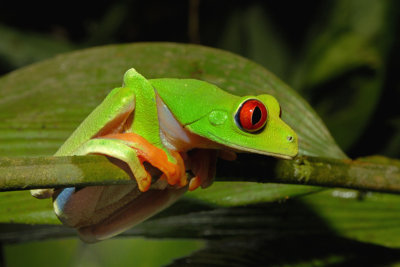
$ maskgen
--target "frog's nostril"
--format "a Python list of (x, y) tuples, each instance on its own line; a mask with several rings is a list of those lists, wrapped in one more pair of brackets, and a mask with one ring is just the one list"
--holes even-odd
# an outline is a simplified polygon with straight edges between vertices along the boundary
[(290, 143), (291, 142), (294, 140), (293, 136), (289, 135), (288, 134), (287, 139)]

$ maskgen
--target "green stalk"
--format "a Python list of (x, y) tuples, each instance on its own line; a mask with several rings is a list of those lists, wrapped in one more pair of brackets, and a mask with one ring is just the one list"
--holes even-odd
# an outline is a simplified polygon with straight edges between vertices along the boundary
[[(393, 160), (380, 158), (373, 160), (357, 160), (324, 158), (300, 156), (293, 160), (283, 160), (267, 157), (243, 155), (235, 161), (227, 161), (219, 160), (217, 168), (217, 181), (250, 181), (264, 183), (276, 183), (313, 185), (327, 187), (338, 187), (392, 193), (400, 193), (400, 162)], [(0, 191), (22, 190), (40, 188), (56, 188), (74, 186), (80, 187), (94, 185), (109, 185), (135, 183), (128, 174), (104, 156), (71, 156), (67, 157), (24, 157), (14, 158), (0, 157)]]

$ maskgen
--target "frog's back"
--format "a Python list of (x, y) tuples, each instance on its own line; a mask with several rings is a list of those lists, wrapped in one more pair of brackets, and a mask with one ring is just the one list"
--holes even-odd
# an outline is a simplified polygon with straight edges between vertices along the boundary
[(239, 100), (239, 97), (226, 92), (214, 85), (204, 81), (192, 79), (178, 79), (165, 78), (161, 79), (151, 79), (150, 82), (156, 90), (160, 97), (171, 111), (179, 120), (183, 124), (188, 124), (208, 114), (213, 110), (223, 109), (226, 110), (231, 108), (233, 104)]

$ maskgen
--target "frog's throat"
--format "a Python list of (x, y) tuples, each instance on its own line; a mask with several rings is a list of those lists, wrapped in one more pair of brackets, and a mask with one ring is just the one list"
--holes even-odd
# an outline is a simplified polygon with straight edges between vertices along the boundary
[[(244, 147), (237, 145), (233, 143), (229, 143), (229, 147), (232, 149), (243, 152), (247, 152), (259, 154), (276, 157), (276, 158), (289, 159), (293, 159), (296, 155), (291, 156), (291, 155), (282, 154), (278, 153), (271, 152)], [(209, 133), (213, 138), (221, 141), (221, 143), (228, 143), (227, 141), (211, 133)]]

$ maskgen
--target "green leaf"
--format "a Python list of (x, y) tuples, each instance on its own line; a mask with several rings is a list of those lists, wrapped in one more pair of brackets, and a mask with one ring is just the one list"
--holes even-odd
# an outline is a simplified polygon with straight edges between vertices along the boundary
[(9, 68), (14, 69), (37, 61), (42, 60), (60, 53), (75, 49), (73, 45), (64, 40), (58, 40), (51, 36), (41, 35), (36, 33), (22, 32), (12, 28), (0, 24), (0, 34), (1, 38), (0, 47), (0, 57), (2, 65), (7, 64)]
[[(140, 238), (131, 239), (109, 240), (95, 244), (84, 244), (76, 239), (51, 240), (36, 242), (29, 242), (21, 244), (12, 244), (4, 246), (5, 258), (6, 266), (40, 266), (44, 267), (51, 266), (56, 262), (58, 267), (83, 266), (131, 266), (134, 261), (134, 267), (160, 266), (164, 266), (169, 263), (175, 258), (184, 256), (204, 246), (202, 241), (192, 240), (152, 240)], [(22, 253), (25, 257), (20, 257)], [(161, 255), (156, 258), (155, 255)]]
[(262, 3), (255, 3), (248, 6), (239, 8), (231, 12), (226, 23), (226, 27), (221, 33), (218, 43), (218, 47), (243, 55), (267, 68), (281, 78), (284, 78), (288, 71), (289, 63), (289, 50), (281, 35), (281, 30), (274, 25), (268, 8), (263, 8)]
[(338, 143), (345, 151), (358, 140), (371, 120), (379, 100), (383, 87), (386, 69), (385, 62), (396, 30), (390, 24), (396, 13), (391, 11), (396, 8), (394, 1), (358, 0), (351, 1), (341, 0), (332, 2), (332, 8), (326, 9), (324, 5), (321, 16), (325, 16), (322, 24), (319, 20), (310, 31), (308, 41), (304, 46), (293, 80), (293, 86), (307, 98), (322, 117)]
[[(187, 266), (186, 262), (190, 262), (190, 266), (217, 266), (221, 267), (228, 266), (242, 267), (253, 266), (296, 266), (300, 267), (311, 266), (394, 266), (400, 262), (399, 250), (387, 248), (337, 237), (328, 234), (323, 236), (316, 236), (312, 235), (299, 237), (295, 236), (282, 238), (270, 239), (263, 237), (242, 238), (240, 237), (208, 242), (207, 247), (194, 253), (188, 257), (176, 260), (168, 266), (172, 267)], [(374, 257), (366, 257), (366, 255), (374, 255)]]
[(22, 69), (0, 78), (0, 137), (0, 156), (43, 155), (52, 154), (91, 110), (101, 101), (112, 88), (120, 86), (123, 74), (129, 67), (134, 67), (147, 78), (166, 77), (185, 77), (201, 79), (213, 83), (230, 92), (239, 95), (268, 93), (277, 97), (283, 109), (283, 119), (295, 129), (300, 138), (300, 154), (340, 158), (344, 156), (317, 115), (303, 99), (275, 76), (257, 64), (233, 54), (219, 50), (199, 46), (170, 44), (145, 43), (129, 45), (114, 45), (85, 50), (63, 55)]
[(39, 201), (34, 201), (32, 196), (30, 195), (29, 191), (16, 191), (14, 192), (2, 192), (0, 195), (0, 223), (27, 224), (60, 224), (60, 222), (57, 217), (56, 217), (52, 207), (52, 203), (50, 199)]
[(316, 191), (316, 188), (312, 186), (296, 185), (270, 184), (264, 184), (252, 182), (238, 182), (234, 183), (228, 182), (214, 182), (213, 186), (204, 190), (196, 190), (185, 194), (185, 197), (199, 200), (213, 205), (222, 206), (237, 206), (246, 205), (254, 203), (258, 203), (280, 201), (284, 201), (290, 197), (296, 197)]
[[(199, 46), (168, 43), (141, 43), (139, 44), (113, 45), (84, 50), (62, 55), (24, 68), (0, 78), (0, 156), (28, 156), (51, 155), (80, 123), (93, 108), (97, 106), (112, 88), (120, 86), (123, 73), (129, 68), (134, 67), (147, 78), (166, 77), (181, 77), (202, 79), (215, 84), (228, 91), (238, 95), (268, 93), (277, 97), (283, 109), (283, 119), (296, 130), (299, 137), (301, 155), (309, 155), (341, 158), (346, 157), (336, 144), (318, 116), (300, 96), (272, 74), (260, 66), (242, 57), (220, 50)], [(278, 186), (262, 185), (253, 193), (255, 184), (224, 183), (224, 186), (217, 185), (212, 189), (193, 194), (190, 198), (200, 200), (215, 199), (221, 196), (224, 201), (217, 203), (229, 206), (240, 205), (245, 203), (258, 203), (262, 201), (273, 201), (314, 191), (319, 189), (310, 187)], [(22, 194), (14, 197), (21, 197), (21, 203), (27, 202), (26, 218), (20, 217), (19, 222), (33, 222), (31, 212), (43, 209), (43, 201), (28, 198)], [(7, 212), (5, 207), (2, 219), (9, 222), (16, 215), (23, 216), (16, 211)], [(54, 217), (48, 217), (46, 223), (54, 223)], [(21, 210), (25, 206), (21, 204)]]
[(383, 246), (400, 248), (400, 239), (396, 237), (400, 236), (400, 228), (398, 224), (400, 217), (400, 199), (397, 195), (361, 192), (351, 190), (335, 189), (321, 192), (301, 198), (301, 201), (317, 214), (321, 220), (327, 224), (331, 230), (345, 237), (365, 242), (372, 242)]
[[(236, 94), (258, 94), (264, 92), (276, 95), (284, 110), (284, 119), (296, 130), (300, 139), (300, 154), (341, 158), (345, 156), (337, 146), (320, 120), (305, 101), (269, 72), (258, 65), (238, 56), (218, 50), (198, 46), (158, 43), (107, 46), (66, 54), (22, 69), (0, 78), (0, 152), (2, 156), (41, 155), (51, 154), (112, 88), (120, 85), (123, 71), (133, 66), (149, 78), (160, 77), (192, 77), (212, 82)], [(353, 199), (354, 209), (349, 208), (343, 216), (329, 216), (343, 210), (336, 199), (328, 195), (312, 194), (304, 200), (306, 204), (300, 204), (304, 195), (314, 192), (317, 188), (302, 186), (243, 183), (224, 183), (217, 183), (209, 189), (191, 193), (181, 201), (152, 220), (132, 229), (128, 234), (162, 237), (206, 237), (258, 233), (272, 234), (278, 229), (288, 229), (277, 233), (330, 231), (331, 224), (337, 233), (362, 240), (371, 235), (371, 231), (379, 232), (388, 229), (389, 225), (382, 229), (373, 212), (364, 212), (362, 218), (371, 228), (366, 227), (357, 234), (350, 231), (356, 210), (375, 210), (383, 204), (379, 199), (371, 198), (360, 207)], [(53, 224), (59, 223), (53, 214), (49, 200), (36, 200), (30, 197), (28, 192), (1, 193), (0, 218), (2, 222)], [(58, 228), (30, 228), (31, 236), (18, 234), (26, 228), (16, 225), (3, 227), (2, 239), (10, 241), (19, 239), (71, 234), (70, 230), (62, 230)], [(397, 240), (385, 243), (379, 234), (368, 240), (386, 245), (397, 246)], [(310, 225), (309, 218), (318, 217), (320, 213), (325, 221)], [(397, 220), (389, 213), (380, 214), (380, 218), (389, 221)], [(285, 202), (280, 205), (276, 200)], [(393, 202), (398, 200), (393, 195)], [(245, 208), (243, 204), (252, 205)]]

